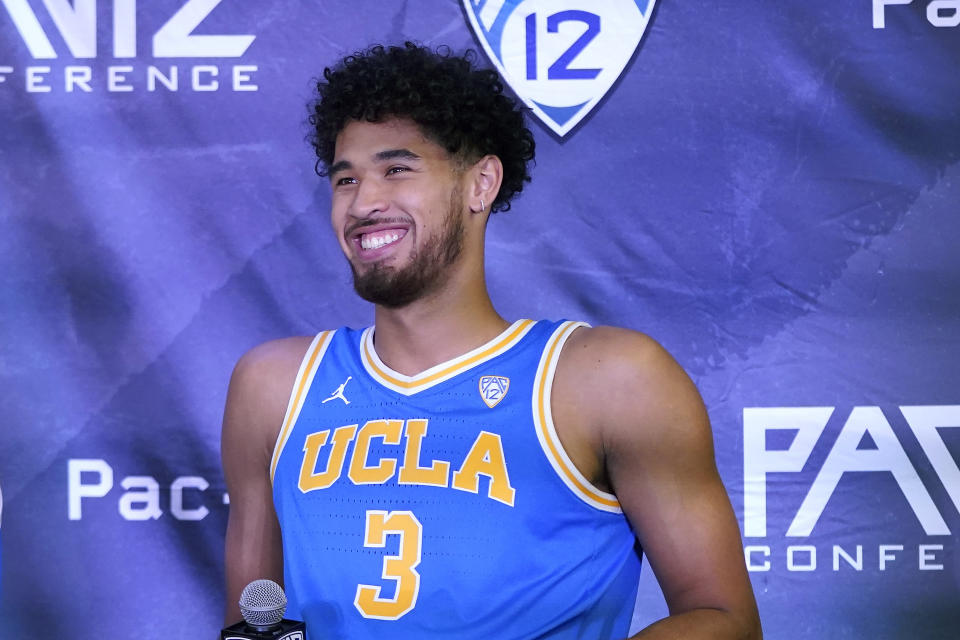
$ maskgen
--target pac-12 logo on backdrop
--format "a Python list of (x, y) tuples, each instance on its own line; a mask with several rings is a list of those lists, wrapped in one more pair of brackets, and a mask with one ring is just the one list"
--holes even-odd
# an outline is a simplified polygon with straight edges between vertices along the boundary
[(586, 117), (615, 83), (632, 57), (646, 30), (656, 0), (462, 0), (473, 30), (490, 59), (515, 92), (532, 110), (542, 122), (561, 138)]

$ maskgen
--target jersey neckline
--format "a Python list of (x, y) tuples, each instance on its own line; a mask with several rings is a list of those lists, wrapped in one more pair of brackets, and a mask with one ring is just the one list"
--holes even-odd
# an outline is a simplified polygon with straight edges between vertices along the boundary
[(370, 376), (382, 385), (400, 394), (408, 396), (433, 387), (506, 352), (520, 341), (537, 322), (527, 319), (522, 319), (514, 322), (496, 337), (484, 344), (462, 355), (434, 366), (414, 376), (408, 376), (393, 370), (381, 361), (374, 347), (374, 326), (364, 329), (360, 342), (360, 355), (363, 366)]

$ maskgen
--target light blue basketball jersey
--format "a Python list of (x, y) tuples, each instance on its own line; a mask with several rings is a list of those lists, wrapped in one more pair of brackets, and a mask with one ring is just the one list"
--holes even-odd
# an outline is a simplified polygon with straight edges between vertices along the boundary
[(390, 370), (373, 349), (373, 329), (322, 332), (315, 338), (301, 365), (271, 463), (275, 507), (283, 533), (285, 587), (289, 601), (287, 617), (305, 620), (310, 640), (333, 639), (591, 639), (627, 637), (641, 568), (636, 540), (614, 496), (596, 489), (580, 474), (561, 447), (550, 414), (550, 391), (562, 344), (581, 323), (520, 320), (484, 346), (410, 378)]

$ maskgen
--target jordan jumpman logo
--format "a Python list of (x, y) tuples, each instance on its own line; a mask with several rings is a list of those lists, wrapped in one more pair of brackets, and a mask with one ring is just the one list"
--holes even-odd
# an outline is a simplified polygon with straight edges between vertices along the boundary
[(343, 400), (345, 404), (350, 404), (350, 401), (344, 396), (343, 392), (346, 385), (352, 378), (352, 376), (348, 376), (348, 377), (337, 389), (329, 398), (323, 400), (321, 404), (325, 404), (327, 402), (337, 398)]

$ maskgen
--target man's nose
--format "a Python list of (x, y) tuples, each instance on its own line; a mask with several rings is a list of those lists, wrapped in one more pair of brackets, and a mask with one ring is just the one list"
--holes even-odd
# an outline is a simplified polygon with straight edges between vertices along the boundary
[(361, 218), (365, 218), (375, 214), (385, 212), (390, 207), (390, 202), (388, 190), (385, 185), (376, 180), (364, 180), (359, 184), (350, 212), (354, 217)]

